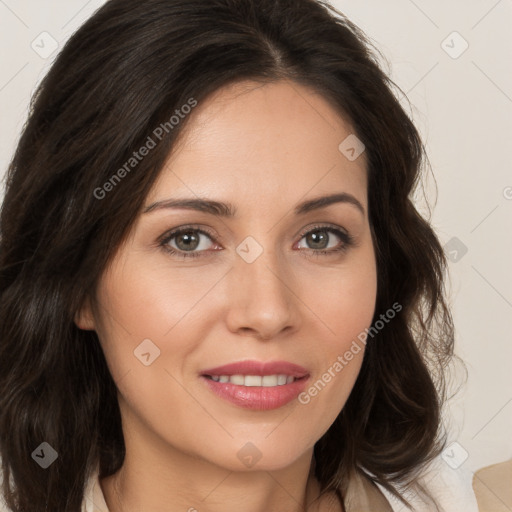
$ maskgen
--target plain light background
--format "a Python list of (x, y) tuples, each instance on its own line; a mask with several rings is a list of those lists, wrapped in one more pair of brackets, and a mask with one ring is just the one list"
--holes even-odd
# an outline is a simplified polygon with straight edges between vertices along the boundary
[[(452, 425), (450, 455), (469, 471), (512, 458), (512, 271), (512, 171), (510, 151), (512, 142), (512, 0), (388, 0), (332, 0), (332, 4), (363, 29), (385, 56), (389, 64), (385, 69), (410, 100), (400, 100), (422, 133), (437, 186), (437, 197), (432, 176), (427, 180), (426, 189), (433, 208), (432, 222), (450, 258), (451, 300), (457, 332), (457, 352), (465, 361), (468, 371), (468, 382), (449, 404), (446, 417)], [(0, 178), (4, 175), (26, 118), (31, 95), (59, 50), (48, 56), (53, 44), (59, 47), (105, 0), (0, 0)]]

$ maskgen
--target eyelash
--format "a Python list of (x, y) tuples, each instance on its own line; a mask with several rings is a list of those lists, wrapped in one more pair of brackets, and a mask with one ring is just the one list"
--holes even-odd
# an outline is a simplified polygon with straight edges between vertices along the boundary
[[(171, 240), (181, 234), (193, 232), (205, 235), (215, 242), (214, 235), (210, 232), (201, 228), (190, 226), (185, 226), (166, 233), (160, 240), (159, 245), (164, 251), (170, 254), (184, 259), (191, 258), (195, 258), (201, 256), (207, 250), (185, 252), (174, 249), (168, 245)], [(317, 225), (305, 231), (300, 234), (300, 240), (309, 234), (318, 231), (324, 231), (336, 234), (342, 241), (342, 245), (333, 249), (305, 249), (312, 253), (315, 257), (343, 253), (355, 245), (354, 238), (348, 233), (332, 226), (321, 225)]]

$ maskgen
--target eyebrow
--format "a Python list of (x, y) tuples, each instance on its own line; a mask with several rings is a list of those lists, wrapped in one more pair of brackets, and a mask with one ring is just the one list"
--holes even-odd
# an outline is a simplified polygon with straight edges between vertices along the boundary
[[(198, 211), (207, 213), (215, 216), (228, 218), (236, 215), (237, 210), (232, 204), (211, 200), (196, 198), (184, 198), (182, 199), (168, 199), (152, 203), (143, 210), (143, 213), (148, 213), (156, 210), (178, 208)], [(343, 203), (353, 205), (365, 216), (365, 210), (361, 202), (352, 195), (347, 193), (338, 193), (308, 200), (297, 205), (294, 209), (295, 214), (299, 215), (337, 203)]]

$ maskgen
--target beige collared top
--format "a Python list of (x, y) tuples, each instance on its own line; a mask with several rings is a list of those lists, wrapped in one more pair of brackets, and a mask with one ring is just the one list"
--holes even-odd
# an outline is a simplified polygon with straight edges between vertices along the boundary
[(473, 481), (473, 486), (477, 499), (480, 512), (510, 512), (512, 509), (512, 459), (505, 462), (493, 465), (480, 469), (475, 473)]
[[(358, 475), (354, 479), (350, 481), (345, 501), (346, 512), (393, 512), (391, 507), (388, 501), (376, 486), (363, 477)], [(90, 480), (86, 490), (83, 505), (82, 512), (109, 512), (100, 484), (97, 471)]]
[(347, 512), (394, 512), (388, 501), (376, 485), (372, 484), (369, 480), (360, 475), (356, 475), (349, 483), (347, 494), (345, 498), (345, 507)]

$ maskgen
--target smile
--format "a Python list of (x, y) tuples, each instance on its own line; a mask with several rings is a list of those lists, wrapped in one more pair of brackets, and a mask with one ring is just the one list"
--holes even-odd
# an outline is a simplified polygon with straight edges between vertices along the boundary
[(207, 376), (216, 382), (225, 383), (229, 383), (241, 386), (252, 387), (269, 387), (280, 386), (291, 383), (297, 380), (295, 377), (283, 374), (269, 375), (262, 376), (254, 375), (221, 375)]

